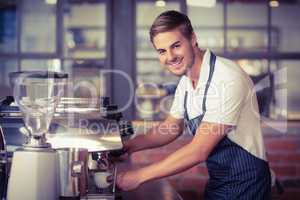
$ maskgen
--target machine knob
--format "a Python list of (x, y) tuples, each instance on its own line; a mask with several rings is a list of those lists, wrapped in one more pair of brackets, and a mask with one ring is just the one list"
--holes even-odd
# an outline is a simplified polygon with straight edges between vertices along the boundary
[(81, 175), (83, 168), (84, 163), (81, 161), (74, 161), (73, 163), (72, 161), (71, 171), (72, 169), (71, 174), (74, 178), (75, 177), (79, 177)]

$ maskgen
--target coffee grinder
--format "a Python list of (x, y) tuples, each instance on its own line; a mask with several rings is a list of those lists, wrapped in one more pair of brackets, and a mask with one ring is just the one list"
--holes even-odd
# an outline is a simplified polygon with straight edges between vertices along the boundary
[(12, 200), (26, 199), (35, 200), (56, 200), (59, 196), (59, 180), (58, 153), (53, 149), (49, 143), (46, 143), (46, 139), (45, 135), (48, 129), (56, 108), (64, 91), (67, 81), (67, 74), (45, 71), (29, 71), (25, 72), (14, 72), (10, 74), (10, 79), (14, 89), (14, 94), (15, 102), (22, 112), (25, 126), (30, 134), (27, 143), (23, 144), (22, 148), (16, 150), (13, 155), (12, 164), (8, 184), (7, 199)]

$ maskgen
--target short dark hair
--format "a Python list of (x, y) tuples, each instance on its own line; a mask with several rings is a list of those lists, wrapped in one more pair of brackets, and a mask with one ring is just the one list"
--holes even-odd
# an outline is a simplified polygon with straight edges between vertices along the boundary
[(149, 32), (150, 36), (150, 40), (153, 44), (153, 38), (158, 34), (164, 32), (170, 31), (175, 29), (178, 28), (181, 33), (188, 39), (191, 39), (193, 32), (193, 28), (189, 19), (186, 15), (177, 11), (173, 10), (169, 10), (162, 13), (155, 19), (151, 27)]

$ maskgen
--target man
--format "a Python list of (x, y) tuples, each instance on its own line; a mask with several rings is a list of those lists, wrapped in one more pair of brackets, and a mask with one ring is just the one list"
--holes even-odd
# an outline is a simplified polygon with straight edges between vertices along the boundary
[[(117, 183), (122, 190), (129, 190), (137, 188), (142, 183), (182, 172), (202, 162), (206, 162), (210, 178), (206, 186), (205, 195), (206, 199), (270, 199), (271, 181), (269, 168), (266, 158), (258, 111), (257, 101), (252, 82), (246, 73), (232, 61), (221, 57), (217, 57), (208, 50), (201, 50), (198, 46), (196, 37), (188, 17), (176, 11), (166, 11), (156, 18), (150, 30), (150, 39), (159, 56), (160, 62), (172, 73), (181, 77), (169, 115), (161, 124), (153, 128), (146, 135), (140, 135), (125, 143), (125, 148), (130, 153), (142, 150), (161, 146), (170, 143), (182, 133), (184, 129), (193, 135), (193, 140), (164, 159), (160, 161), (139, 169), (118, 174)], [(170, 127), (168, 130), (159, 127)]]

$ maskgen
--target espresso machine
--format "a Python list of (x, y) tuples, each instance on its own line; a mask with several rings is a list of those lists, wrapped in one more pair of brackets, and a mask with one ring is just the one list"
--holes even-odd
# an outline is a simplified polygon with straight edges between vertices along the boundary
[(109, 97), (100, 97), (96, 102), (95, 110), (91, 109), (87, 99), (70, 98), (62, 100), (57, 110), (57, 115), (53, 121), (59, 125), (54, 134), (47, 134), (47, 140), (51, 146), (58, 151), (60, 163), (60, 185), (61, 197), (72, 197), (75, 199), (91, 199), (112, 200), (121, 198), (121, 193), (116, 187), (117, 166), (113, 159), (124, 153), (122, 141), (125, 140), (133, 134), (133, 129), (131, 123), (122, 119), (122, 115), (118, 110), (118, 106), (110, 103)]
[[(118, 112), (118, 106), (111, 104), (109, 97), (100, 97), (96, 99), (78, 98), (61, 96), (61, 90), (65, 85), (67, 76), (60, 74), (48, 74), (47, 82), (45, 74), (38, 75), (27, 75), (27, 81), (21, 78), (22, 82), (17, 82), (22, 87), (15, 89), (19, 92), (26, 88), (20, 83), (23, 82), (27, 84), (33, 83), (38, 88), (32, 87), (26, 91), (32, 96), (36, 96), (36, 102), (44, 101), (39, 99), (46, 95), (49, 102), (49, 97), (56, 97), (54, 103), (50, 104), (46, 103), (49, 116), (45, 116), (46, 124), (40, 123), (41, 118), (31, 121), (26, 119), (26, 114), (34, 115), (32, 111), (27, 112), (20, 106), (20, 100), (24, 99), (25, 105), (28, 98), (22, 98), (30, 95), (16, 95), (16, 99), (7, 96), (2, 103), (0, 98), (0, 125), (3, 129), (3, 133), (6, 143), (8, 166), (10, 170), (8, 181), (7, 199), (100, 199), (104, 200), (117, 199), (121, 196), (121, 192), (116, 188), (116, 178), (117, 168), (113, 158), (122, 154), (122, 141), (133, 135), (133, 129), (131, 123), (122, 119), (122, 113)], [(42, 83), (37, 84), (38, 77), (50, 85), (42, 89)], [(15, 74), (11, 77), (14, 83), (19, 74)], [(39, 128), (27, 125), (39, 124)], [(44, 93), (36, 93), (32, 91), (44, 91)]]
[(26, 72), (15, 72), (10, 74), (10, 79), (13, 86), (13, 91), (15, 103), (21, 111), (26, 129), (29, 133), (28, 141), (24, 143), (22, 148), (17, 149), (13, 154), (12, 162), (8, 184), (7, 194), (7, 198), (11, 200), (23, 199), (40, 200), (56, 200), (59, 194), (58, 163), (58, 155), (56, 151), (52, 149), (50, 144), (46, 142), (46, 133), (53, 117), (57, 106), (63, 93), (64, 88), (67, 82), (67, 74), (44, 71), (30, 71)]
[(7, 175), (8, 171), (7, 170), (7, 154), (5, 141), (3, 132), (0, 124), (0, 199), (2, 200), (5, 196), (6, 191)]

